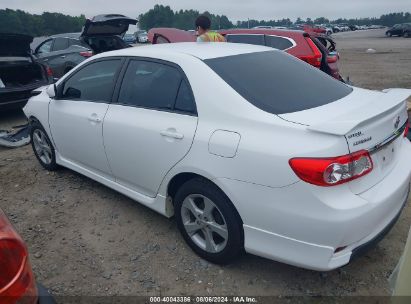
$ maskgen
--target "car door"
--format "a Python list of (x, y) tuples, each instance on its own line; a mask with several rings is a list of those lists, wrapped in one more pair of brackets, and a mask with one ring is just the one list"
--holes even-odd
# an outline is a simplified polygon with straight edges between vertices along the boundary
[(69, 45), (68, 46), (69, 39), (67, 38), (62, 37), (58, 37), (54, 39), (54, 41), (51, 53), (49, 53), (47, 62), (50, 68), (52, 69), (54, 77), (59, 78), (63, 76), (64, 75), (66, 56), (66, 51)]
[(73, 163), (78, 166), (107, 178), (112, 179), (112, 175), (109, 168), (103, 145), (102, 130), (102, 123), (112, 98), (114, 86), (120, 69), (122, 64), (122, 59), (117, 58), (94, 60), (76, 71), (66, 80), (57, 87), (57, 98), (50, 103), (49, 110), (49, 121), (52, 137), (57, 150), (63, 159)]
[(36, 57), (38, 62), (45, 64), (48, 64), (49, 57), (52, 55), (52, 48), (54, 40), (54, 39), (50, 38), (52, 39), (48, 39), (41, 43), (35, 50), (34, 54)]
[(104, 145), (110, 167), (118, 183), (142, 194), (153, 197), (157, 194), (158, 189), (167, 172), (187, 154), (192, 144), (197, 124), (197, 114), (194, 99), (188, 81), (180, 68), (171, 64), (161, 61), (133, 60), (129, 62), (117, 94), (117, 102), (110, 105), (104, 121)]

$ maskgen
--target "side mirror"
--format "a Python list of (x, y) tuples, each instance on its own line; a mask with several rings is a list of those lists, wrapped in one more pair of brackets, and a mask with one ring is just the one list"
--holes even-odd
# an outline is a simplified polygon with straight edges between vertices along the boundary
[(46, 90), (47, 93), (50, 98), (55, 98), (56, 94), (56, 85), (54, 84), (50, 85), (49, 85)]

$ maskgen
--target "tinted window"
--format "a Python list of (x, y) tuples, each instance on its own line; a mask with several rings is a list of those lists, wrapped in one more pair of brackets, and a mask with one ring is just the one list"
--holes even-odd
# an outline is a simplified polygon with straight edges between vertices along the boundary
[(324, 105), (330, 103), (346, 96), (353, 90), (350, 87), (334, 79), (317, 69), (283, 52), (277, 51), (268, 51), (257, 53), (245, 54), (205, 60), (205, 62), (211, 68), (234, 89), (247, 100), (257, 107), (265, 111), (275, 114), (282, 114), (300, 111)]
[(237, 43), (241, 43), (257, 45), (265, 45), (265, 39), (264, 35), (254, 34), (256, 35), (246, 34), (228, 34), (230, 35), (226, 35), (226, 41), (228, 42)]
[(69, 39), (69, 46), (75, 45), (80, 46), (82, 45), (80, 41), (77, 39)]
[(289, 40), (285, 38), (282, 37), (272, 36), (267, 35), (265, 38), (266, 40), (266, 46), (275, 48), (280, 50), (284, 50), (292, 47), (293, 45), (293, 43)]
[(58, 51), (66, 49), (68, 46), (68, 39), (66, 38), (58, 38), (54, 39), (53, 51)]
[(39, 47), (37, 52), (40, 53), (49, 53), (51, 51), (51, 47), (53, 42), (53, 40), (50, 40), (45, 42)]
[(162, 109), (173, 109), (176, 98), (182, 78), (180, 72), (175, 68), (164, 64), (146, 61), (139, 61), (133, 60), (130, 63), (125, 74), (118, 99), (119, 103), (147, 108)]
[(180, 86), (177, 97), (175, 105), (175, 110), (185, 112), (192, 113), (196, 113), (196, 108), (195, 103), (193, 99), (191, 91), (186, 81), (187, 80), (182, 80)]
[(111, 100), (115, 80), (115, 76), (120, 66), (121, 60), (107, 60), (90, 64), (78, 71), (65, 82), (62, 93), (62, 99), (78, 99), (86, 101), (105, 102), (110, 102)]

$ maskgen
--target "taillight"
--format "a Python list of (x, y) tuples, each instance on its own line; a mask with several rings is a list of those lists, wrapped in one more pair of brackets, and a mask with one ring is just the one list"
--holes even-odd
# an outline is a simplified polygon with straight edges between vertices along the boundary
[(37, 303), (37, 290), (31, 267), (29, 262), (27, 250), (22, 240), (14, 230), (2, 211), (0, 209), (0, 299), (2, 304), (7, 304), (16, 303), (17, 300), (20, 299), (18, 303)]
[(314, 67), (321, 68), (322, 54), (318, 48), (315, 44), (310, 37), (305, 37), (305, 38), (313, 53), (311, 54), (313, 55), (303, 56), (299, 56), (299, 60), (300, 59), (314, 66)]
[(327, 62), (330, 63), (334, 63), (338, 61), (339, 57), (339, 55), (335, 53), (330, 53), (327, 57)]
[(46, 72), (48, 77), (53, 77), (53, 73), (50, 67), (47, 66), (46, 68)]
[(409, 120), (407, 120), (405, 125), (404, 136), (405, 137), (407, 137), (409, 132)]
[(87, 58), (93, 56), (93, 52), (91, 51), (83, 51), (79, 53), (80, 55)]
[(342, 184), (358, 178), (367, 174), (373, 170), (373, 163), (370, 154), (365, 149), (354, 153), (342, 156), (329, 158), (294, 158), (289, 161), (290, 166), (299, 178), (309, 183), (320, 186), (332, 186)]

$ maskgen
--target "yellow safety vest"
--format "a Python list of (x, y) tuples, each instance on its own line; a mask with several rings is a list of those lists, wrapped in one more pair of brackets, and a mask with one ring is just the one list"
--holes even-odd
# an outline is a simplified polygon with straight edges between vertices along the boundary
[(225, 38), (220, 34), (216, 32), (208, 32), (198, 37), (204, 42), (225, 42)]

